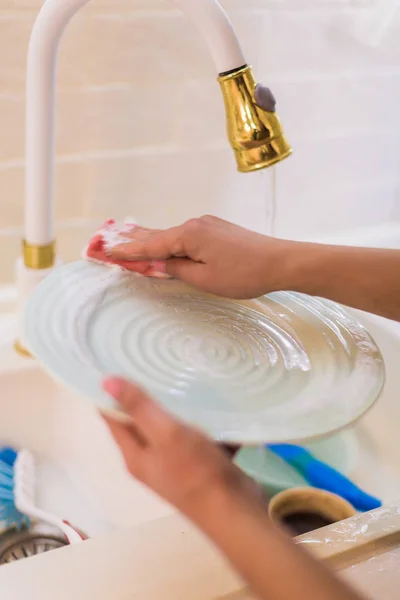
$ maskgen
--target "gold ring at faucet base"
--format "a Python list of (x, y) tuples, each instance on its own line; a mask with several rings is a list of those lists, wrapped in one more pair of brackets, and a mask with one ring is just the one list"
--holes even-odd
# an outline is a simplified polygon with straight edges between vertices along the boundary
[(16, 340), (14, 343), (14, 348), (17, 353), (21, 356), (25, 357), (26, 358), (33, 358), (32, 354), (23, 346), (19, 340)]
[(55, 240), (45, 245), (36, 245), (30, 244), (23, 240), (23, 257), (25, 266), (31, 269), (48, 269), (54, 266), (55, 262), (56, 245)]

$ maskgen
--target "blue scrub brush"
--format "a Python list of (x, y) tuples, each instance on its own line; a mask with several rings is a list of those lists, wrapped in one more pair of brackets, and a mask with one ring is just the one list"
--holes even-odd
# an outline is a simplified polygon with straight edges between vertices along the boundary
[(383, 505), (380, 500), (364, 492), (347, 478), (332, 467), (316, 458), (305, 448), (289, 444), (278, 444), (274, 445), (268, 445), (265, 447), (278, 456), (300, 473), (309, 484), (314, 487), (337, 494), (352, 504), (357, 511), (364, 512), (378, 508)]
[(2, 448), (0, 451), (0, 534), (11, 529), (19, 530), (30, 527), (30, 519), (16, 508), (14, 501), (14, 468), (17, 456), (16, 452), (10, 448)]
[(41, 521), (59, 528), (63, 533), (69, 544), (84, 541), (87, 537), (67, 521), (37, 507), (35, 501), (35, 467), (33, 455), (27, 450), (16, 451), (11, 448), (1, 448), (0, 453), (0, 533), (13, 529), (20, 530), (31, 525), (30, 519)]

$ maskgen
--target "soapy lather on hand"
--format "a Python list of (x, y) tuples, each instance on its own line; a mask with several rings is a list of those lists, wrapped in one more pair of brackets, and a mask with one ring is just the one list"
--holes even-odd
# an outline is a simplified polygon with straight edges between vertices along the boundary
[(120, 225), (114, 220), (110, 219), (104, 223), (102, 227), (97, 230), (90, 240), (88, 245), (84, 252), (84, 257), (94, 262), (116, 265), (123, 269), (127, 270), (150, 277), (165, 277), (165, 261), (150, 260), (133, 261), (115, 260), (112, 255), (113, 248), (122, 244), (131, 242), (131, 236), (134, 231), (143, 231), (143, 229), (138, 227), (134, 222), (126, 221)]

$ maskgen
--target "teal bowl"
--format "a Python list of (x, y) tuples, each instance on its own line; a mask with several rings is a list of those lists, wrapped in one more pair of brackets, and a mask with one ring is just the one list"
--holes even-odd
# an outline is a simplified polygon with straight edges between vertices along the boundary
[[(303, 487), (308, 485), (307, 481), (291, 466), (282, 459), (264, 447), (246, 447), (237, 452), (234, 463), (262, 486), (270, 497), (292, 487)], [(347, 430), (318, 441), (312, 442), (304, 445), (316, 458), (326, 463), (346, 476), (350, 475), (356, 464), (358, 453), (358, 443), (353, 431)]]

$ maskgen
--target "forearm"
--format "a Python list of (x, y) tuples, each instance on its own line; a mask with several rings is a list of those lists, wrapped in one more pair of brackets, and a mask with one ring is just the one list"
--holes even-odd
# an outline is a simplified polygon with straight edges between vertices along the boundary
[(255, 594), (262, 600), (291, 600), (295, 597), (299, 600), (360, 600), (359, 596), (341, 582), (321, 564), (316, 561), (275, 527), (268, 517), (265, 506), (255, 498), (250, 502), (245, 493), (221, 493), (211, 494), (209, 503), (205, 500), (198, 509), (189, 515), (196, 523), (222, 551)]
[(396, 250), (359, 248), (340, 246), (331, 246), (319, 244), (298, 244), (288, 247), (284, 268), (285, 274), (284, 288), (316, 296), (324, 297), (348, 306), (400, 321), (400, 251)]

